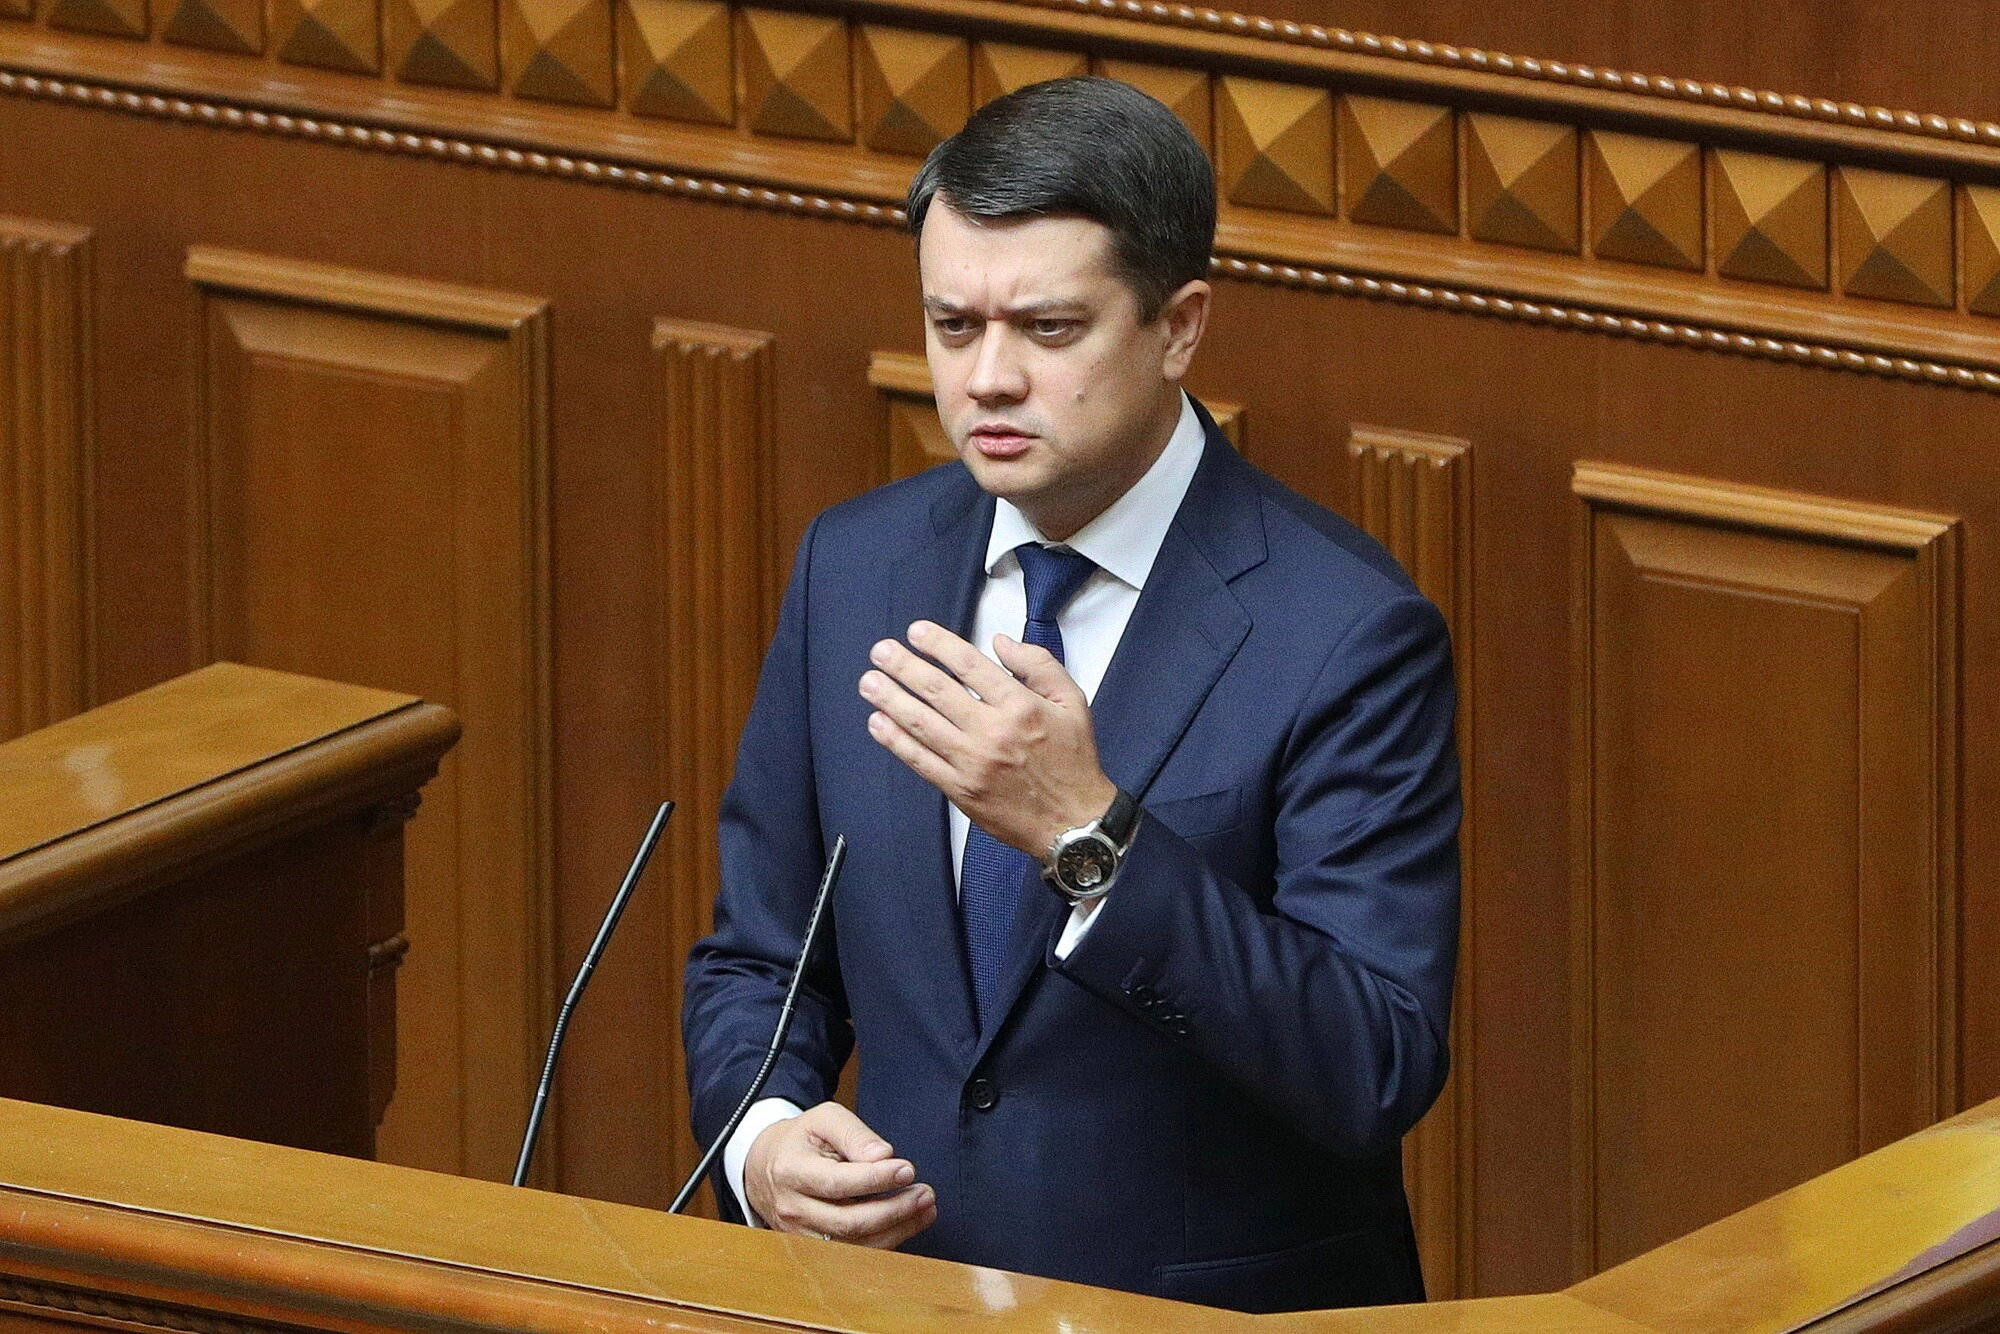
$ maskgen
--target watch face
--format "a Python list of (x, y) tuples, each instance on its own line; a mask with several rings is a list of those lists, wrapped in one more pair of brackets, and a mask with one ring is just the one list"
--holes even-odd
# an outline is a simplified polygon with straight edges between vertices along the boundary
[(1093, 837), (1078, 840), (1062, 850), (1057, 862), (1056, 873), (1062, 883), (1073, 892), (1086, 893), (1104, 883), (1116, 867), (1116, 852), (1105, 842)]

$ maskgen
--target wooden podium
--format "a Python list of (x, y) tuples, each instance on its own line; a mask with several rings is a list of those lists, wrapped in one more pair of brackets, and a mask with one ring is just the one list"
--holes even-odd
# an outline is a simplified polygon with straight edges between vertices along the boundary
[(1254, 1317), (488, 1183), (20, 1103), (0, 1102), (0, 1329), (10, 1334), (76, 1334), (76, 1326), (189, 1334), (416, 1331), (432, 1334), (748, 1334), (757, 1330), (833, 1330), (889, 1334), (969, 1328), (1000, 1334), (1160, 1334), (1164, 1331), (1384, 1331), (1388, 1334), (1783, 1334), (1787, 1331), (1956, 1331), (1991, 1328), (2000, 1318), (2000, 1100), (1868, 1156), (1559, 1294), (1365, 1310)]
[(395, 1087), (394, 969), (402, 954), (402, 826), (459, 730), (450, 712), (408, 696), (220, 663), (2, 745), (0, 749), (0, 1095), (325, 1151), (372, 1157), (374, 1131)]
[(1159, 1334), (1163, 1331), (1384, 1331), (1388, 1334), (1908, 1334), (2000, 1328), (2000, 1099), (1920, 1133), (1559, 1293), (1354, 1311), (1254, 1317), (359, 1160), (393, 1079), (392, 967), (400, 949), (401, 825), (458, 729), (450, 713), (408, 697), (222, 664), (0, 747), (0, 1091), (36, 1101), (0, 1100), (0, 1334), (75, 1334), (83, 1328), (141, 1334), (742, 1334), (783, 1329), (898, 1334), (969, 1327), (998, 1334)]

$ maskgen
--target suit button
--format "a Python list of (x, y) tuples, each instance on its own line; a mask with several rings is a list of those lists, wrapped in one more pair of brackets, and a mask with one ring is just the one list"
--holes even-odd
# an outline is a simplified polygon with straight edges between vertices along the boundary
[(993, 1108), (999, 1100), (999, 1092), (992, 1082), (984, 1078), (976, 1078), (969, 1083), (966, 1090), (966, 1100), (971, 1107), (978, 1111), (987, 1111)]

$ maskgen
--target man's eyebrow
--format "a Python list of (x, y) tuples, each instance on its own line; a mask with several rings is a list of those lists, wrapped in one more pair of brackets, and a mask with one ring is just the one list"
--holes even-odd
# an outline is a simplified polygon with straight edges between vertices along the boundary
[[(1083, 315), (1088, 313), (1088, 304), (1082, 301), (1058, 298), (1047, 298), (1023, 303), (1005, 308), (1005, 316), (1013, 320)], [(944, 297), (927, 296), (922, 299), (923, 307), (932, 315), (975, 315), (980, 313)]]

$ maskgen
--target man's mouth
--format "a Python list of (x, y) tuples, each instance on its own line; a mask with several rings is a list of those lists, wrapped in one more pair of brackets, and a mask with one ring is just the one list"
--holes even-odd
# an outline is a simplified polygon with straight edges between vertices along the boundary
[(1014, 427), (1002, 424), (988, 424), (975, 427), (971, 433), (971, 442), (981, 456), (991, 459), (1011, 459), (1025, 453), (1035, 438)]

